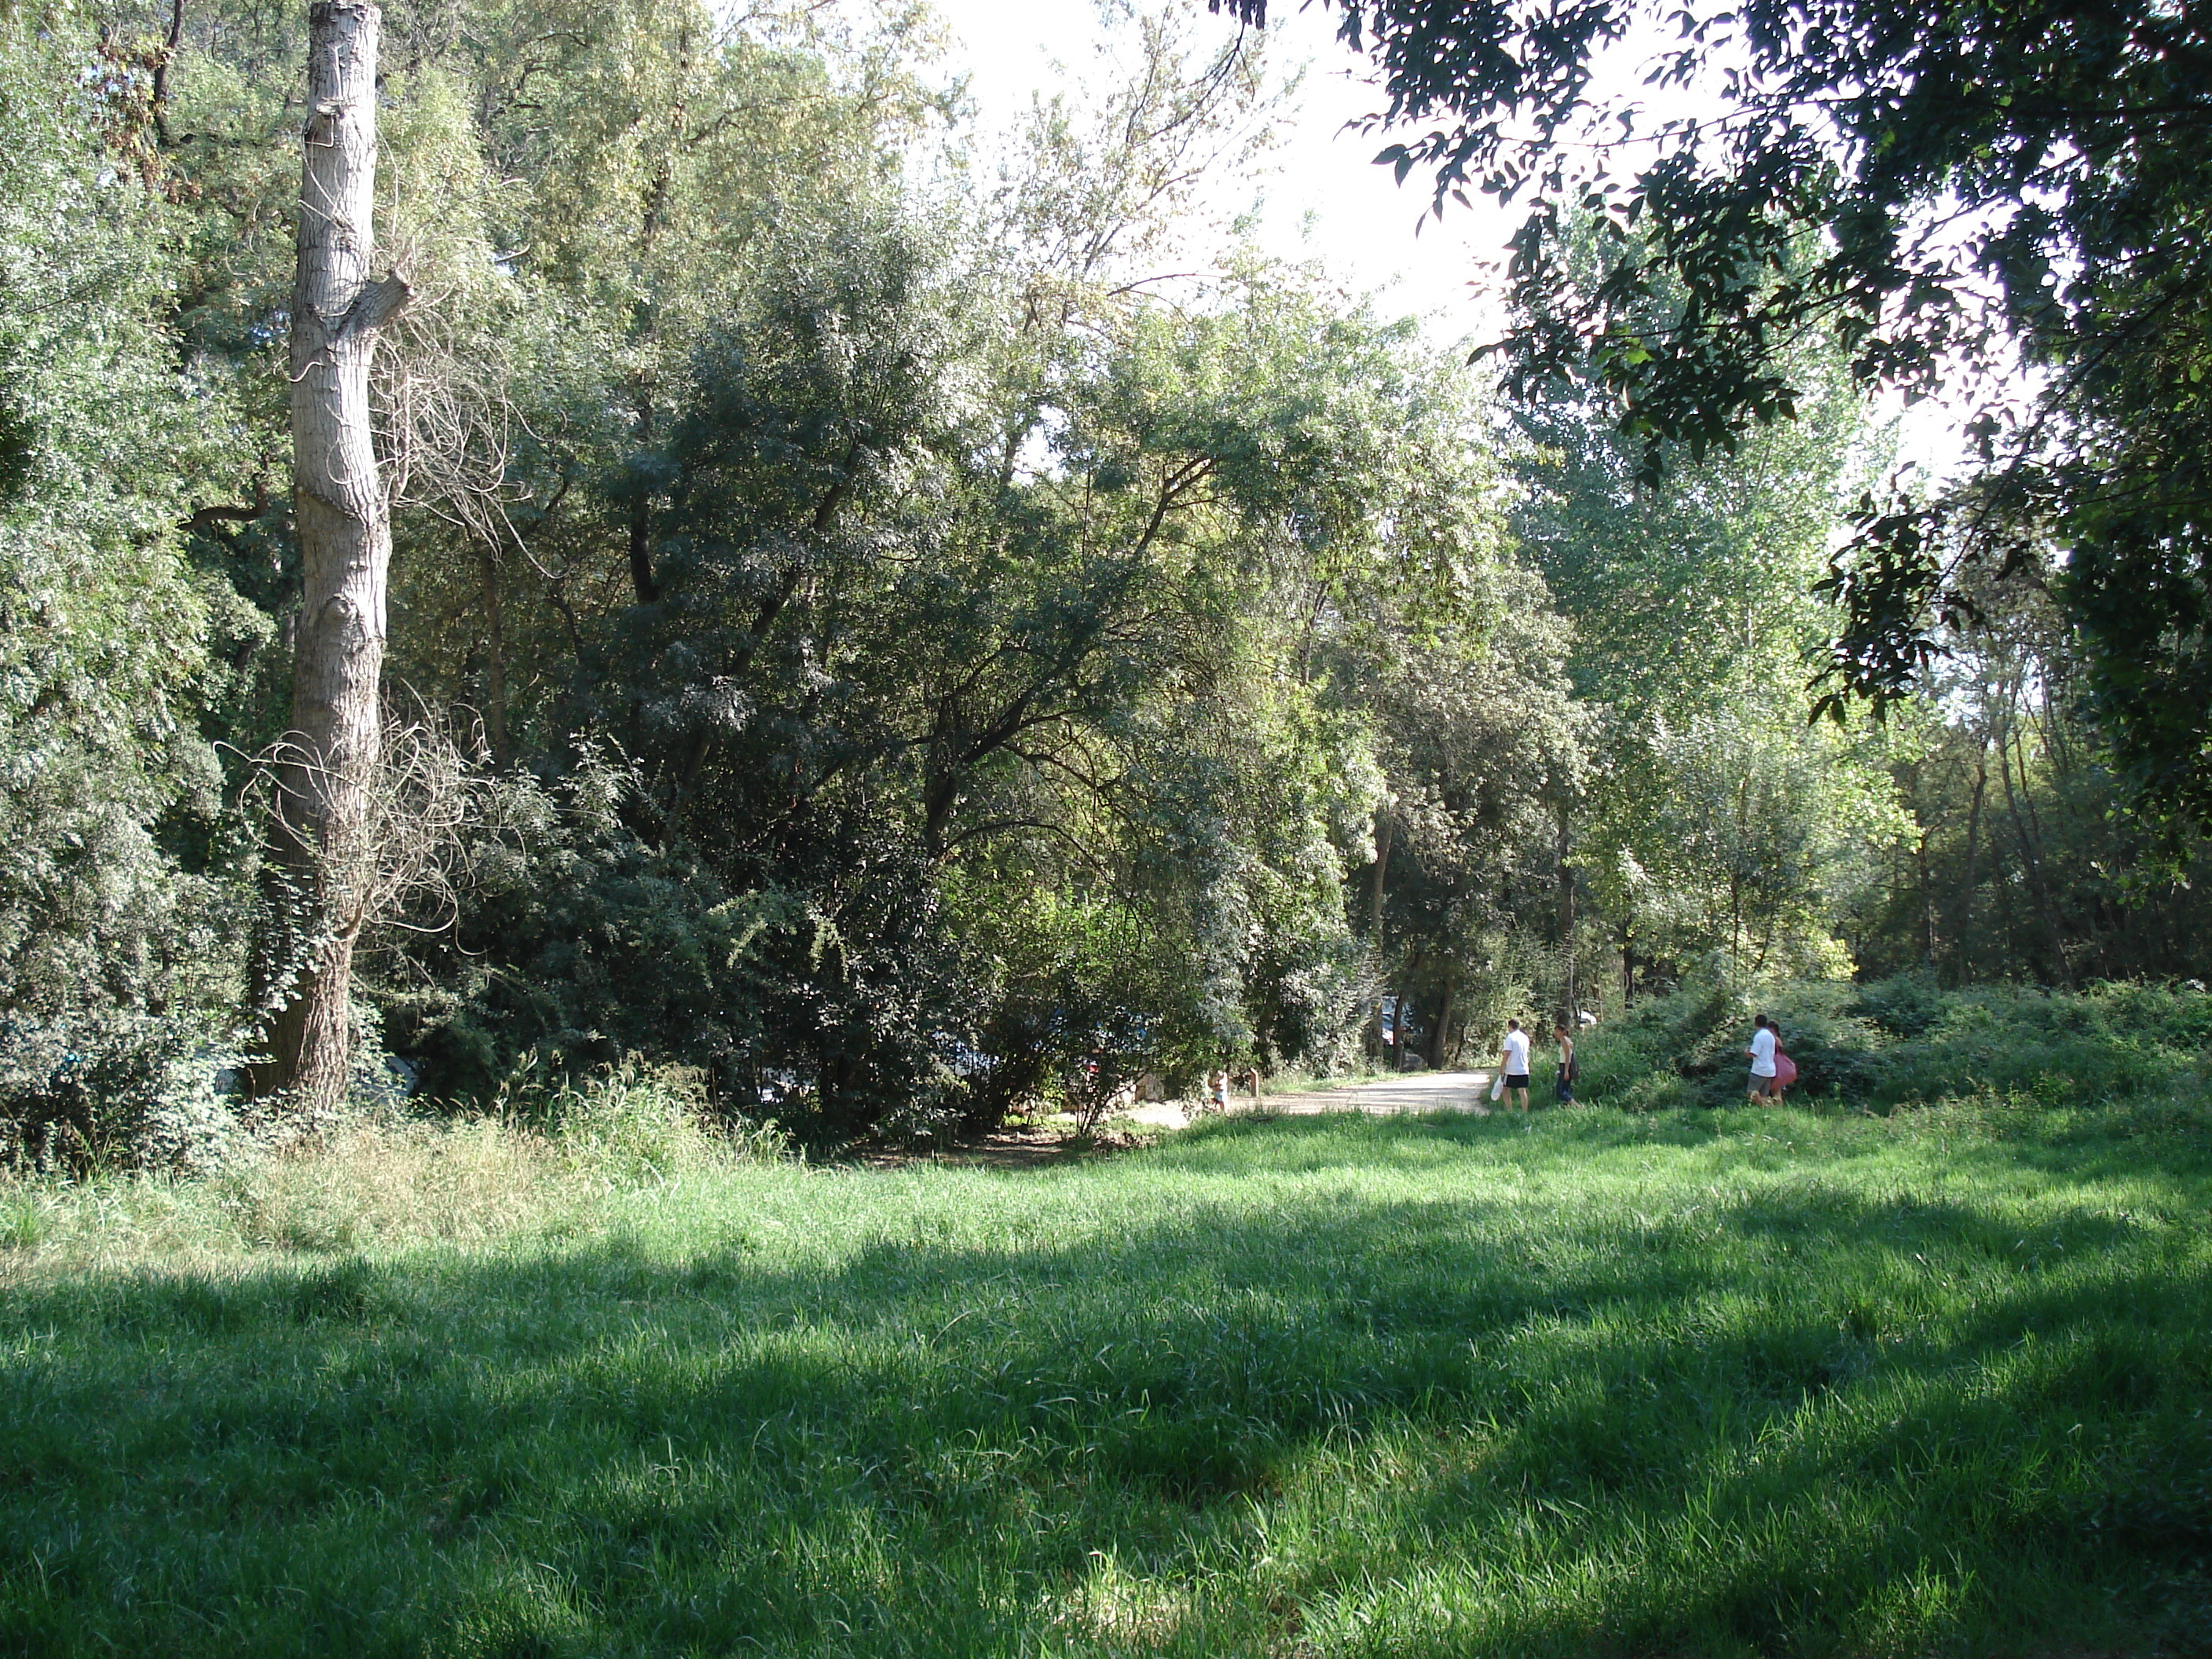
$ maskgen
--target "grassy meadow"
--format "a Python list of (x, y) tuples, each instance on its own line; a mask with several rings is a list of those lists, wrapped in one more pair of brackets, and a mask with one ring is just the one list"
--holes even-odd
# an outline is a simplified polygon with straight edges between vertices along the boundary
[(869, 1170), (638, 1150), (611, 1133), (586, 1156), (500, 1128), (378, 1133), (231, 1180), (20, 1190), (9, 1199), (0, 1335), (0, 1651), (15, 1654), (619, 1656), (2178, 1655), (2212, 1651), (2212, 1139), (2204, 1108), (2179, 1097), (2091, 1113), (1992, 1097), (1894, 1115), (1581, 1110), (1508, 1118), (1227, 1120), (1115, 1157), (1018, 1172), (927, 1164)]

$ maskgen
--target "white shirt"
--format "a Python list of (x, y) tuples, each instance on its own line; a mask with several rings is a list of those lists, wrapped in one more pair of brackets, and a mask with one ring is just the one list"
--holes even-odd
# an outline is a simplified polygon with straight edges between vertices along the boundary
[(1775, 1034), (1771, 1029), (1760, 1028), (1755, 1031), (1750, 1044), (1751, 1062), (1750, 1072), (1753, 1076), (1771, 1078), (1777, 1074), (1775, 1054), (1777, 1044)]
[(1526, 1076), (1529, 1071), (1529, 1044), (1527, 1034), (1515, 1030), (1507, 1033), (1504, 1041), (1504, 1072), (1507, 1076)]

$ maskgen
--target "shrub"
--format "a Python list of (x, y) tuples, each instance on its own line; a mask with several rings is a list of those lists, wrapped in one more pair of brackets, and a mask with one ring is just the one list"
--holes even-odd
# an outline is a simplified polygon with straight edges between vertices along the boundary
[(2212, 1046), (2212, 999), (2193, 989), (2103, 983), (2071, 994), (1982, 986), (1946, 994), (1941, 1012), (1914, 1040), (1895, 1044), (1871, 1094), (1886, 1103), (1930, 1100), (1978, 1089), (2092, 1099), (2135, 1097), (2197, 1081), (2203, 1057)]
[(635, 1053), (693, 1071), (734, 1121), (771, 1104), (780, 1121), (829, 1145), (873, 1132), (926, 1135), (956, 1119), (964, 1094), (943, 1062), (944, 1037), (972, 1031), (971, 966), (945, 925), (928, 861), (877, 824), (845, 825), (848, 837), (799, 870), (726, 870), (696, 844), (644, 835), (626, 814), (649, 819), (653, 810), (635, 772), (589, 753), (557, 787), (508, 778), (493, 820), (470, 849), (459, 924), (452, 931), (390, 944), (410, 989), (381, 996), (395, 1047), (420, 1060), (425, 1086), (441, 1097), (482, 1106), (512, 1066), (530, 1054), (572, 1075)]
[(20, 1015), (0, 1023), (0, 1142), (18, 1167), (81, 1171), (97, 1165), (149, 1169), (207, 1170), (222, 1162), (243, 1133), (239, 1103), (222, 1085), (234, 1074), (239, 1059), (228, 1036), (203, 1018), (104, 1009), (44, 1020)]
[(535, 1055), (526, 1057), (501, 1089), (495, 1105), (504, 1120), (543, 1132), (572, 1170), (614, 1189), (648, 1186), (733, 1159), (769, 1159), (789, 1155), (790, 1140), (774, 1122), (742, 1121), (716, 1109), (702, 1074), (694, 1068), (650, 1066), (634, 1054), (580, 1079), (563, 1077), (539, 1082)]
[(2203, 1083), (2212, 1044), (2212, 997), (2191, 988), (2107, 983), (2063, 994), (1991, 985), (1942, 992), (1923, 975), (1902, 975), (1859, 988), (1830, 982), (1785, 982), (1755, 988), (1705, 983), (1639, 1005), (1626, 1016), (1589, 1033), (1579, 1046), (1583, 1098), (1639, 1109), (1690, 1103), (1725, 1105), (1741, 1097), (1747, 1068), (1743, 1055), (1754, 1012), (1769, 1012), (1781, 1030), (1784, 1047), (1800, 1066), (1799, 1096), (1885, 1107), (1988, 1092), (2055, 1101), (2131, 1099)]

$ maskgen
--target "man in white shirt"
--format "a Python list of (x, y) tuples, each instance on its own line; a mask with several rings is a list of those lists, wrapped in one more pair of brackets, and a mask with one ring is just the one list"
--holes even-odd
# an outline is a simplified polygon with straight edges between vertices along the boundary
[(1509, 1019), (1500, 1053), (1501, 1073), (1505, 1090), (1516, 1109), (1526, 1111), (1528, 1106), (1529, 1066), (1529, 1041), (1516, 1019)]
[(1767, 1016), (1760, 1014), (1755, 1017), (1755, 1031), (1747, 1052), (1750, 1057), (1749, 1098), (1757, 1102), (1778, 1093), (1775, 1055), (1778, 1045), (1776, 1033)]

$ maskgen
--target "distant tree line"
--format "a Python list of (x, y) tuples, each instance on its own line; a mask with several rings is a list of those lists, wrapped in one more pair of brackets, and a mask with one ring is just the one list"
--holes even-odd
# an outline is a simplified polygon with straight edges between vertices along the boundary
[[(1954, 654), (1884, 723), (1808, 724), (1804, 684), (1831, 615), (1811, 592), (1879, 453), (1832, 337), (1799, 346), (1800, 416), (1653, 472), (1599, 392), (1570, 376), (1508, 406), (1480, 368), (1206, 219), (1206, 182), (1264, 163), (1277, 88), (1260, 48), (1183, 7), (1127, 23), (1115, 77), (1037, 106), (1000, 149), (974, 132), (921, 12), (460, 0), (383, 14), (371, 249), (349, 280), (379, 301), (364, 384), (391, 546), (378, 738), (342, 837), (296, 805), (337, 764), (301, 748), (314, 540), (297, 489), (302, 131), (314, 143), (305, 8), (191, 0), (143, 7), (23, 3), (0, 27), (0, 1097), (27, 1154), (191, 1157), (223, 1121), (389, 1089), (394, 1056), (428, 1098), (486, 1102), (523, 1060), (574, 1070), (635, 1054), (696, 1067), (720, 1109), (829, 1139), (975, 1129), (1037, 1100), (1080, 1103), (1146, 1070), (1450, 1061), (1504, 1013), (1611, 1007), (1695, 975), (1842, 976), (1861, 969), (2053, 982), (2202, 972), (2212, 915), (2177, 876), (2175, 842), (2130, 830), (2106, 729), (2084, 722), (2080, 635), (2042, 590), (2009, 580), (1946, 636)], [(275, 1064), (342, 945), (335, 1071)]]

